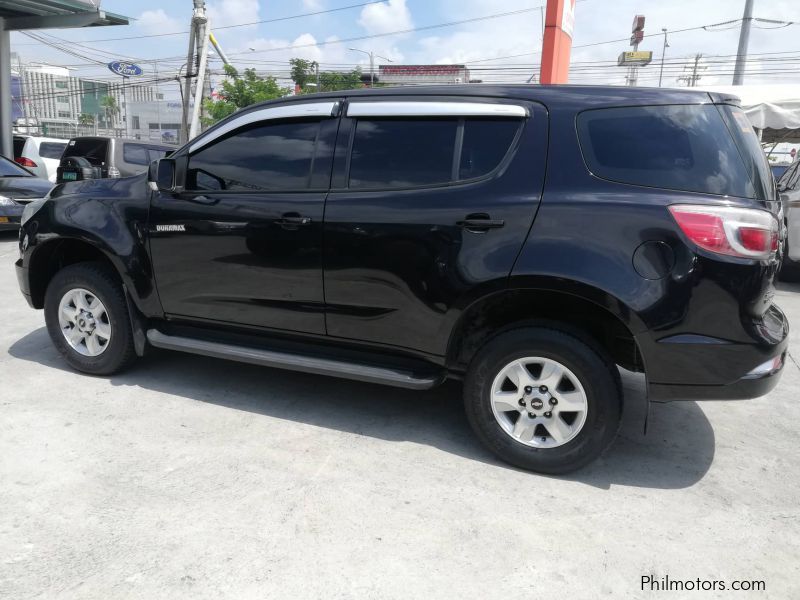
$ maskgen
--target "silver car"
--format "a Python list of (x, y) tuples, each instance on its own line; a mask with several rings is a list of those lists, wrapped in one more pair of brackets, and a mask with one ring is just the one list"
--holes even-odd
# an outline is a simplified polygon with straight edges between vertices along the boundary
[(784, 173), (778, 181), (777, 184), (783, 208), (787, 230), (786, 244), (782, 272), (782, 278), (795, 280), (800, 279), (800, 161), (795, 161)]

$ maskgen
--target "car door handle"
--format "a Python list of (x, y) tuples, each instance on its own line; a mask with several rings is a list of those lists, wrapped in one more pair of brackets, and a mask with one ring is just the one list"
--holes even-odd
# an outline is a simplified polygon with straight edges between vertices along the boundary
[(288, 230), (295, 230), (300, 226), (304, 226), (310, 224), (312, 220), (310, 217), (302, 216), (296, 213), (286, 213), (279, 219), (274, 222), (281, 227)]
[(464, 220), (456, 222), (458, 226), (469, 231), (478, 232), (484, 232), (490, 229), (495, 229), (503, 227), (505, 224), (505, 220), (491, 219), (489, 215), (485, 214), (477, 214), (475, 215), (468, 215)]

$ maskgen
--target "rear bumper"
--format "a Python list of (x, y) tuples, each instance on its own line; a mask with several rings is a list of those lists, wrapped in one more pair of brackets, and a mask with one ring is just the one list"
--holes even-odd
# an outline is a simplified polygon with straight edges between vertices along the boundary
[(750, 378), (742, 378), (732, 383), (724, 385), (649, 384), (648, 393), (649, 399), (654, 402), (668, 402), (678, 400), (743, 400), (757, 398), (767, 394), (776, 387), (783, 372), (783, 366), (787, 358), (784, 352), (781, 368), (760, 377)]
[[(747, 333), (754, 343), (735, 343), (727, 340), (691, 334), (673, 336), (645, 344), (643, 351), (648, 379), (649, 398), (653, 401), (693, 400), (749, 399), (765, 395), (777, 385), (787, 358), (789, 325), (784, 313), (773, 304), (762, 318), (747, 325)], [(759, 368), (777, 357), (781, 357), (780, 367), (766, 372)]]

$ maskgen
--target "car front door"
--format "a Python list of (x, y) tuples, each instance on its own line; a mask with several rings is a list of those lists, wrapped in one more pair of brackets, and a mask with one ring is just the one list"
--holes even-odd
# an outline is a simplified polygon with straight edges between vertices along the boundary
[[(544, 108), (533, 103), (464, 98), (379, 97), (351, 99), (340, 127), (331, 192), (326, 203), (324, 272), (328, 335), (444, 355), (449, 333), (461, 310), (478, 295), (503, 288), (535, 215), (543, 186), (547, 140), (547, 117)], [(515, 157), (525, 156), (525, 164)]]
[(249, 111), (206, 133), (176, 158), (179, 179), (185, 190), (172, 194), (154, 191), (151, 204), (149, 236), (156, 283), (164, 311), (169, 317), (321, 334), (325, 333), (322, 270), (322, 225), (338, 119), (334, 116), (337, 102), (294, 103)]

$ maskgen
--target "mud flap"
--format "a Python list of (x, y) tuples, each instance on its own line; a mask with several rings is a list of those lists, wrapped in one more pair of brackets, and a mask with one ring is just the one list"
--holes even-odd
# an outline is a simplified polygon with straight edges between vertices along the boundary
[(128, 292), (127, 286), (123, 284), (123, 288), (132, 331), (133, 335), (134, 347), (137, 356), (142, 357), (144, 356), (147, 344), (145, 330), (145, 324), (144, 319), (133, 303)]

